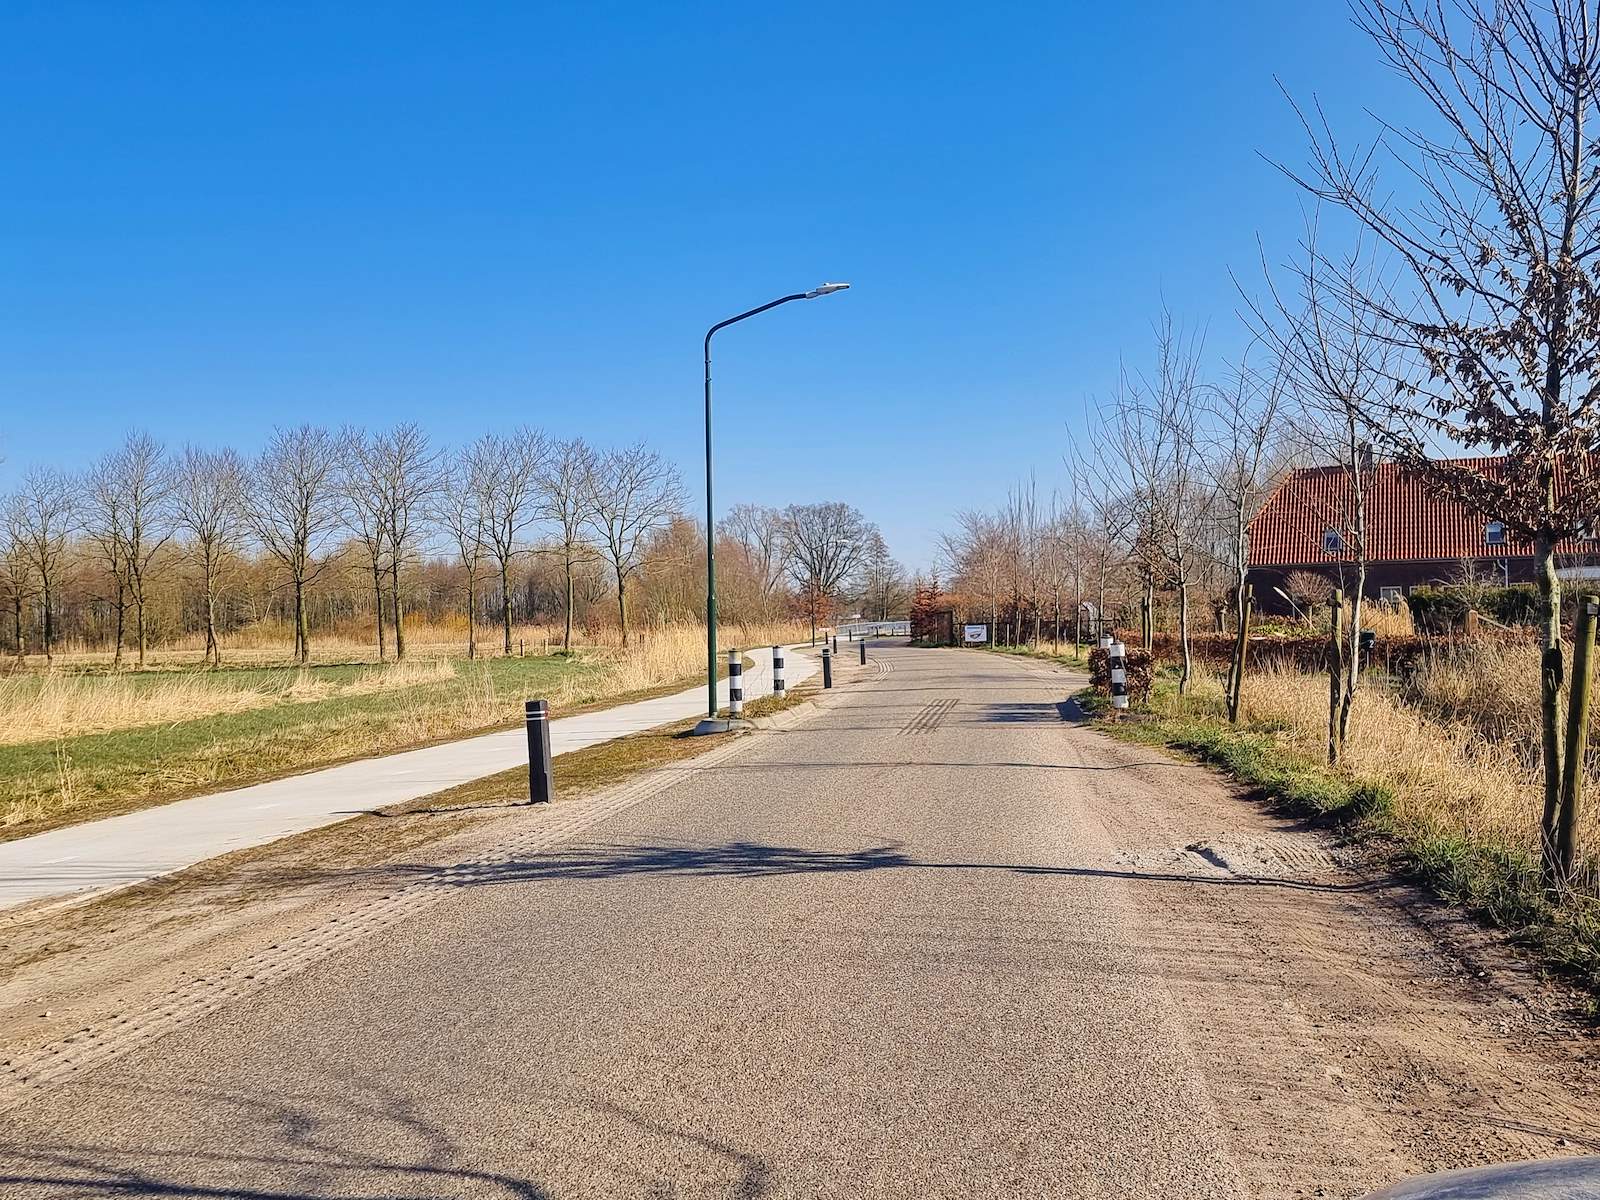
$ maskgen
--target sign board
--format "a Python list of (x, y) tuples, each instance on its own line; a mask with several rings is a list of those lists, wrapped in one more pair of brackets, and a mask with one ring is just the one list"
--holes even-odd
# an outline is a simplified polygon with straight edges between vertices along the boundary
[(986, 625), (964, 625), (964, 642), (970, 644), (976, 643), (980, 644), (988, 641), (988, 629)]

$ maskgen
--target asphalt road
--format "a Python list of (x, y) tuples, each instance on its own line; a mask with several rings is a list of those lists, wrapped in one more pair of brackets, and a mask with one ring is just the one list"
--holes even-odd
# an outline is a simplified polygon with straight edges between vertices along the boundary
[(754, 737), (746, 750), (553, 848), (471, 874), (438, 903), (117, 1059), (43, 1091), (1, 1119), (0, 1196), (434, 1197), (439, 1196), (912, 1196), (1229, 1197), (1241, 1194), (1223, 1132), (1171, 994), (1128, 929), (1136, 896), (1107, 862), (1106, 832), (1082, 797), (1124, 787), (1137, 805), (1152, 776), (1100, 769), (1090, 735), (1060, 718), (1071, 681), (995, 655), (891, 649), (874, 651), (887, 675), (854, 688), (803, 727)]

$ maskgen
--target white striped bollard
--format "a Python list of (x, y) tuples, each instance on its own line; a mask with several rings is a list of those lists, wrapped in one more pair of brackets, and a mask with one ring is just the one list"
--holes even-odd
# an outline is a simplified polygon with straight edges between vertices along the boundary
[(1128, 708), (1128, 699), (1126, 671), (1125, 645), (1120, 641), (1113, 641), (1109, 649), (1110, 683), (1113, 708), (1123, 710)]
[(785, 663), (782, 647), (774, 645), (772, 649), (772, 684), (774, 697), (782, 697), (785, 693), (786, 684), (784, 671)]
[(736, 648), (728, 651), (729, 703), (730, 716), (736, 720), (741, 716), (743, 707), (742, 666), (742, 656)]

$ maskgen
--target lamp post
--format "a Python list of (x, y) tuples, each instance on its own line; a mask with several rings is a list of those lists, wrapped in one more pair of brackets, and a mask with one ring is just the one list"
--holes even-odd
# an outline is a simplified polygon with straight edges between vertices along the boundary
[[(712, 400), (711, 343), (713, 335), (724, 328), (792, 301), (811, 299), (848, 289), (849, 283), (825, 283), (807, 292), (787, 295), (715, 324), (707, 331), (704, 341), (704, 380), (707, 543), (707, 640), (708, 706), (706, 726), (715, 722), (717, 710), (717, 656), (712, 453)], [(697, 728), (699, 732), (716, 732), (713, 728)]]

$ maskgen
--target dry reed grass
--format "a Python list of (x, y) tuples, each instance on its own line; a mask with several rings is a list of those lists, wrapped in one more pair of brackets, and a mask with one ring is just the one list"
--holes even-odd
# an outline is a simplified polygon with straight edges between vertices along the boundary
[[(1519, 648), (1484, 647), (1459, 662), (1444, 661), (1428, 668), (1429, 674), (1409, 685), (1415, 697), (1432, 697), (1426, 705), (1372, 681), (1357, 692), (1342, 763), (1357, 776), (1391, 787), (1397, 816), (1433, 832), (1460, 835), (1519, 854), (1537, 855), (1543, 782), (1529, 744), (1537, 745), (1537, 698)], [(1273, 668), (1248, 675), (1243, 696), (1243, 719), (1270, 730), (1280, 744), (1315, 761), (1325, 755), (1328, 718), (1327, 677)], [(1179, 715), (1179, 705), (1221, 709), (1221, 685), (1209, 676), (1198, 680), (1187, 702), (1170, 695), (1160, 698), (1169, 715)], [(1593, 861), (1600, 852), (1600, 815), (1592, 804), (1583, 812), (1579, 832), (1580, 855)], [(1591, 770), (1589, 787), (1600, 786)]]
[[(409, 643), (405, 662), (369, 666), (352, 678), (337, 679), (295, 666), (270, 673), (164, 669), (155, 673), (86, 673), (57, 668), (0, 676), (0, 745), (12, 745), (329, 699), (398, 691), (415, 694), (415, 702), (399, 722), (412, 727), (418, 741), (516, 718), (522, 697), (499, 696), (484, 663), (426, 653), (421, 640)], [(704, 668), (705, 634), (702, 625), (666, 624), (643, 630), (639, 641), (624, 651), (614, 636), (610, 645), (588, 643), (575, 654), (591, 669), (566, 675), (551, 699), (558, 707), (575, 706), (692, 677)], [(789, 623), (723, 627), (722, 646), (761, 646), (798, 640), (802, 627)], [(438, 688), (462, 697), (459, 717), (440, 726)]]

